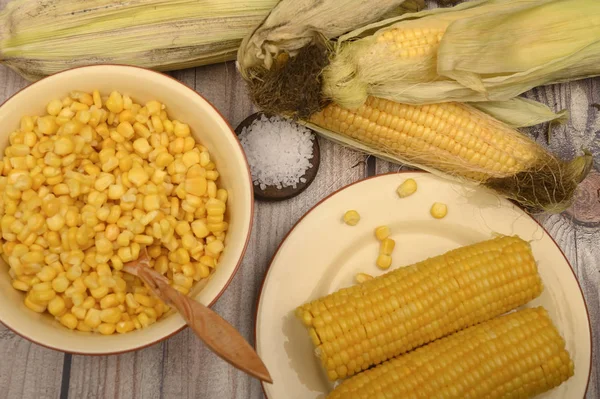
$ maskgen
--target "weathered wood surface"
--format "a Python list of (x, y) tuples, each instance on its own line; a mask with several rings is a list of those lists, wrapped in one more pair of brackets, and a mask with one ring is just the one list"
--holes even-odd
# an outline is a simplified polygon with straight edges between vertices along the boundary
[[(40, 347), (18, 336), (0, 324), (0, 399), (27, 398), (68, 398), (75, 399), (98, 398), (177, 398), (234, 399), (262, 398), (260, 384), (234, 369), (211, 353), (187, 329), (164, 342), (143, 350), (118, 356), (92, 357), (66, 355)], [(293, 225), (304, 213), (328, 194), (350, 183), (372, 174), (398, 170), (399, 166), (365, 157), (358, 153), (321, 140), (321, 166), (315, 181), (304, 193), (293, 199), (276, 203), (257, 202), (252, 238), (242, 266), (229, 288), (213, 308), (236, 327), (249, 340), (253, 340), (256, 299), (265, 270), (278, 244)], [(574, 268), (585, 294), (595, 335), (594, 364), (599, 364), (600, 332), (600, 205), (600, 175), (594, 171), (577, 205), (563, 214), (538, 218), (564, 251)], [(552, 150), (569, 158), (583, 147), (592, 150), (600, 166), (600, 112), (591, 105), (600, 102), (600, 78), (583, 81), (537, 89), (527, 94), (532, 98), (545, 102), (556, 109), (569, 108), (574, 116), (568, 125), (554, 129), (550, 144)], [(255, 110), (246, 95), (244, 86), (232, 63), (228, 63), (170, 73), (175, 77), (202, 94), (217, 107), (234, 127)], [(26, 81), (7, 68), (0, 66), (0, 102), (27, 85)], [(587, 399), (600, 398), (600, 368), (593, 368)], [(544, 143), (546, 126), (532, 128), (530, 133)], [(8, 0), (0, 0), (1, 9)]]

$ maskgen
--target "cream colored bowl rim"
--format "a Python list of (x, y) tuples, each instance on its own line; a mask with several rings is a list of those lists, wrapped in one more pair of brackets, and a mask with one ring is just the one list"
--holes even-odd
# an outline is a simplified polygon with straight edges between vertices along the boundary
[[(216, 295), (206, 307), (212, 307), (220, 298), (229, 286), (239, 270), (249, 244), (252, 231), (254, 211), (253, 189), (253, 185), (250, 168), (243, 148), (236, 135), (234, 130), (229, 122), (217, 108), (201, 94), (174, 78), (163, 73), (146, 68), (135, 66), (119, 64), (97, 64), (72, 68), (47, 76), (37, 81), (31, 83), (14, 93), (0, 104), (0, 109), (10, 101), (27, 91), (33, 91), (38, 83), (47, 80), (52, 79), (59, 75), (73, 73), (73, 71), (94, 69), (108, 67), (119, 70), (133, 69), (156, 75), (160, 78), (166, 78), (171, 80), (173, 84), (179, 85), (192, 92), (213, 109), (226, 125), (229, 131), (233, 136), (240, 150), (240, 153), (246, 166), (250, 192), (250, 215), (245, 242), (239, 258), (229, 278), (217, 295)], [(97, 353), (90, 353), (78, 351), (71, 351), (54, 347), (48, 344), (37, 341), (15, 330), (1, 320), (0, 323), (17, 335), (29, 341), (46, 348), (69, 354), (93, 356), (101, 356), (121, 354), (135, 351), (149, 347), (168, 339), (185, 329), (188, 326), (182, 318), (181, 326), (170, 333), (145, 344), (118, 351)]]

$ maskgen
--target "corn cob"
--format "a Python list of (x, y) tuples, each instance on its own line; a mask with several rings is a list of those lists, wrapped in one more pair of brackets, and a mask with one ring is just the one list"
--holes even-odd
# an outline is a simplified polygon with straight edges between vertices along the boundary
[(569, 163), (562, 162), (533, 141), (512, 128), (467, 105), (458, 103), (446, 103), (418, 106), (401, 104), (380, 98), (368, 97), (367, 102), (355, 110), (347, 110), (333, 103), (310, 117), (311, 126), (327, 137), (335, 139), (396, 162), (401, 162), (453, 177), (464, 178), (481, 183), (518, 202), (531, 210), (562, 211), (569, 205), (577, 185), (590, 169), (591, 156), (586, 155)]
[(600, 25), (597, 16), (600, 11), (600, 3), (596, 0), (484, 0), (464, 3), (449, 9), (440, 9), (392, 18), (361, 28), (342, 37), (331, 63), (323, 72), (323, 89), (326, 96), (344, 107), (358, 107), (370, 95), (405, 103), (420, 104), (447, 101), (489, 101), (508, 100), (536, 86), (600, 75)]
[(542, 285), (529, 244), (517, 237), (502, 237), (451, 251), (445, 254), (402, 268), (303, 305), (296, 310), (296, 315), (306, 325), (328, 377), (332, 381), (353, 375), (424, 344), (470, 326), (490, 319), (524, 304), (538, 296), (542, 290)]
[(151, 68), (162, 71), (192, 67), (234, 59), (243, 37), (251, 32), (259, 24), (278, 1), (274, 0), (136, 0), (124, 1), (90, 0), (62, 0), (58, 3), (45, 0), (16, 0), (9, 3), (0, 14), (0, 61), (29, 80), (34, 80), (72, 67), (102, 63), (125, 64)]
[(327, 399), (377, 399), (440, 398), (451, 399), (494, 398), (529, 398), (556, 387), (574, 375), (574, 365), (565, 347), (565, 342), (553, 324), (545, 309), (539, 307), (515, 312), (477, 325), (432, 343), (357, 375), (342, 383), (329, 395)]

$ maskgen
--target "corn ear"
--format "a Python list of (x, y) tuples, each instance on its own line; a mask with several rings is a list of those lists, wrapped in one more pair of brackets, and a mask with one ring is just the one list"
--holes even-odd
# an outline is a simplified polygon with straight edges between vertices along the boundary
[(452, 8), (432, 10), (398, 17), (368, 25), (342, 36), (337, 49), (323, 75), (323, 90), (326, 97), (345, 107), (358, 107), (371, 95), (404, 103), (421, 104), (449, 101), (471, 102), (508, 100), (536, 86), (600, 75), (600, 3), (596, 0), (485, 0), (464, 3)]
[(563, 338), (543, 307), (519, 310), (474, 326), (434, 342), (345, 380), (328, 395), (327, 399), (383, 398), (389, 399), (420, 398), (530, 398), (559, 386), (574, 375), (574, 365)]
[[(398, 8), (405, 0), (379, 0), (375, 6), (368, 0), (282, 0), (269, 14), (267, 18), (248, 36), (244, 40), (238, 52), (239, 69), (242, 75), (247, 78), (252, 76), (251, 68), (260, 67), (270, 70), (279, 54), (285, 53), (290, 56), (295, 56), (301, 48), (308, 46), (320, 38), (331, 39), (356, 28), (402, 10)], [(416, 3), (411, 0), (411, 7)]]
[(563, 211), (571, 204), (577, 185), (589, 172), (593, 159), (588, 153), (569, 162), (562, 161), (535, 142), (507, 125), (468, 105), (460, 103), (444, 103), (418, 106), (396, 103), (385, 99), (370, 97), (357, 109), (345, 109), (333, 103), (310, 117), (308, 126), (322, 135), (339, 143), (396, 163), (408, 164), (448, 178), (471, 184), (481, 184), (506, 197), (513, 199), (532, 212), (545, 211), (554, 213)]
[(497, 100), (509, 99), (534, 87), (547, 84), (563, 82), (600, 75), (600, 2), (596, 0), (542, 0), (512, 9), (505, 13), (487, 14), (475, 19), (471, 18), (458, 20), (448, 28), (438, 55), (438, 74), (454, 80), (478, 93), (484, 93), (488, 99)]
[(16, 0), (9, 3), (0, 14), (0, 62), (32, 81), (69, 68), (100, 63), (108, 63), (134, 65), (162, 71), (192, 67), (234, 59), (241, 40), (259, 24), (278, 1), (270, 0), (140, 0), (119, 1), (99, 0), (62, 0), (58, 2), (43, 0)]

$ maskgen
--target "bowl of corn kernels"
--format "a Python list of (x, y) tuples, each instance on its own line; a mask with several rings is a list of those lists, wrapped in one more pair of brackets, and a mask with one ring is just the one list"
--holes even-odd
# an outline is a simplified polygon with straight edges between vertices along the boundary
[(163, 74), (135, 67), (103, 65), (79, 68), (59, 73), (30, 85), (0, 106), (0, 256), (0, 321), (18, 334), (41, 345), (66, 352), (89, 354), (119, 353), (148, 346), (172, 335), (186, 326), (184, 320), (151, 292), (138, 278), (123, 272), (123, 265), (136, 260), (142, 251), (147, 251), (154, 269), (166, 276), (173, 287), (209, 306), (223, 293), (240, 264), (249, 239), (253, 212), (252, 182), (245, 155), (231, 128), (215, 108), (196, 92)]

